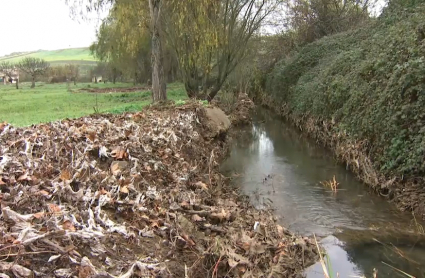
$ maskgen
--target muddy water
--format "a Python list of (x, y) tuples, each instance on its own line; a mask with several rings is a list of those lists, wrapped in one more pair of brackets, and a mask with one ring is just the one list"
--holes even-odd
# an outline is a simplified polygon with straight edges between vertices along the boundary
[[(425, 238), (414, 234), (418, 226), (414, 225), (411, 214), (399, 212), (393, 205), (369, 191), (367, 187), (356, 180), (352, 174), (334, 160), (330, 152), (304, 136), (273, 113), (264, 109), (255, 110), (253, 125), (239, 129), (229, 158), (222, 164), (222, 171), (227, 175), (249, 195), (253, 204), (260, 208), (273, 208), (281, 223), (294, 232), (306, 235), (316, 234), (325, 247), (330, 258), (333, 271), (339, 273), (340, 277), (349, 277), (365, 275), (370, 278), (375, 267), (378, 271), (378, 277), (404, 277), (381, 262), (385, 262), (418, 277), (425, 277)], [(307, 278), (324, 277), (320, 265), (317, 264), (307, 269), (305, 274)], [(340, 184), (336, 193), (320, 184), (321, 181), (331, 180), (334, 176)]]

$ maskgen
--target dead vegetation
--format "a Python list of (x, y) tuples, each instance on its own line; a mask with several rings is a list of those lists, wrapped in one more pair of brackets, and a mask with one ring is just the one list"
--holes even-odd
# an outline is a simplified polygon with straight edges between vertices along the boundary
[(248, 96), (246, 93), (240, 93), (236, 96), (232, 94), (232, 100), (230, 101), (225, 98), (225, 97), (219, 100), (213, 100), (213, 103), (219, 107), (228, 114), (229, 114), (229, 118), (233, 126), (243, 125), (251, 123), (252, 120), (250, 116), (250, 112), (254, 108), (254, 104), (252, 100)]
[(334, 192), (337, 192), (339, 184), (340, 183), (336, 181), (335, 174), (332, 179), (328, 181), (324, 181), (320, 182), (324, 187), (329, 188)]
[(152, 108), (140, 113), (115, 116), (103, 115), (61, 121), (18, 129), (6, 124), (0, 124), (0, 194), (1, 210), (0, 269), (3, 277), (244, 277), (293, 277), (318, 258), (314, 243), (308, 238), (297, 237), (278, 225), (270, 211), (256, 211), (239, 192), (225, 183), (225, 179), (218, 171), (218, 164), (228, 149), (226, 139), (222, 134), (207, 137), (203, 134), (211, 134), (204, 107), (193, 103), (178, 107), (159, 109)]

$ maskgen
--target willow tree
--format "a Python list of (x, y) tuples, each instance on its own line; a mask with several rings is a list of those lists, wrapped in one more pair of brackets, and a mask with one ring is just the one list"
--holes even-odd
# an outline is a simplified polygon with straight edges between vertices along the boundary
[(183, 79), (189, 97), (203, 98), (211, 101), (216, 95), (230, 74), (246, 55), (249, 41), (261, 27), (264, 21), (279, 5), (281, 1), (277, 0), (189, 0), (182, 1), (177, 0), (169, 0), (167, 6), (167, 15), (164, 19), (167, 37), (175, 50), (178, 58)]
[(113, 6), (108, 17), (104, 19), (97, 32), (97, 41), (91, 45), (90, 49), (96, 58), (108, 64), (112, 72), (112, 77), (114, 72), (121, 72), (126, 75), (133, 77), (135, 82), (147, 81), (150, 77), (151, 73), (150, 52), (151, 48), (150, 43), (151, 43), (149, 27), (149, 10), (145, 8), (147, 4), (142, 1), (123, 0)]
[[(71, 10), (75, 15), (79, 12), (79, 16), (84, 16), (84, 12), (98, 11), (107, 6), (112, 6), (112, 12), (123, 3), (128, 3), (127, 8), (123, 9), (122, 12), (130, 16), (134, 14), (135, 10), (131, 8), (131, 5), (141, 5), (149, 7), (148, 13), (140, 17), (144, 20), (148, 19), (152, 40), (152, 54), (151, 58), (152, 66), (152, 96), (154, 102), (162, 101), (167, 99), (166, 88), (166, 80), (164, 76), (163, 63), (163, 55), (162, 40), (161, 36), (162, 32), (161, 20), (164, 0), (122, 0), (118, 1), (112, 0), (66, 0), (67, 3), (71, 5)], [(136, 25), (132, 28), (142, 28), (142, 26)], [(140, 11), (144, 11), (147, 9), (137, 9)], [(121, 18), (126, 18), (125, 16)]]

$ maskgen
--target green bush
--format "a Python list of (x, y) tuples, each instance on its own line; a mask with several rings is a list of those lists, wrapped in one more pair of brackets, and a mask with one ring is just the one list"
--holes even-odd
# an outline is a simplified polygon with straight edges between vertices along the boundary
[(370, 154), (376, 168), (387, 174), (408, 175), (414, 176), (425, 174), (425, 39), (421, 39), (420, 28), (425, 25), (425, 1), (399, 0), (390, 5), (381, 17), (360, 29), (323, 38), (302, 48), (277, 64), (267, 78), (266, 91), (271, 97), (288, 105), (292, 113), (311, 116), (321, 119), (336, 119), (338, 130), (345, 129), (352, 138), (367, 139), (371, 145)]

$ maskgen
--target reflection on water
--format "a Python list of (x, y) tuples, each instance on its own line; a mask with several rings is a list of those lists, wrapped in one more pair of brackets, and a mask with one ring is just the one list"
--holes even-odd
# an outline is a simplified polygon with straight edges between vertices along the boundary
[[(367, 245), (336, 234), (338, 232), (347, 235), (346, 231), (360, 231), (362, 235), (372, 230), (389, 234), (396, 239), (399, 234), (405, 238), (411, 226), (411, 215), (399, 212), (389, 203), (372, 193), (342, 166), (337, 164), (329, 152), (304, 136), (267, 110), (259, 109), (256, 113), (253, 126), (240, 129), (239, 135), (234, 144), (229, 158), (222, 166), (223, 173), (238, 173), (235, 183), (240, 185), (251, 197), (252, 202), (259, 207), (272, 204), (284, 225), (293, 231), (305, 234), (314, 234), (324, 237), (323, 242), (333, 262), (333, 268), (339, 272), (342, 278), (351, 275), (370, 274), (375, 266), (381, 275), (386, 274), (396, 278), (395, 273), (380, 262), (385, 261), (393, 265), (413, 272), (418, 277), (424, 277), (425, 268), (425, 249), (413, 246), (405, 248), (408, 242), (398, 242), (404, 253), (415, 258), (410, 261), (400, 258), (400, 256), (388, 258), (390, 251), (375, 241)], [(320, 185), (321, 181), (330, 180), (334, 175), (340, 184), (338, 192), (334, 193)], [(307, 277), (323, 277), (323, 273), (315, 274), (317, 270), (315, 266), (307, 272)], [(344, 238), (341, 242), (338, 238)]]

